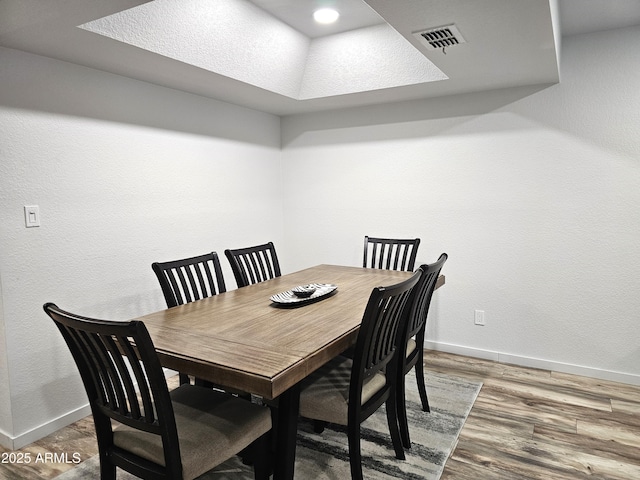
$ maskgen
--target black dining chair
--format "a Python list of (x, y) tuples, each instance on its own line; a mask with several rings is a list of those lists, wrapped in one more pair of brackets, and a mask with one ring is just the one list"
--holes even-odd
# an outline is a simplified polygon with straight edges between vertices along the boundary
[(216, 251), (199, 256), (164, 262), (152, 262), (152, 268), (157, 277), (168, 308), (187, 303), (221, 293), (226, 292), (226, 287), (219, 259)]
[(424, 376), (424, 340), (428, 313), (432, 296), (441, 270), (448, 257), (446, 253), (442, 253), (436, 262), (419, 266), (422, 276), (413, 291), (406, 309), (407, 313), (400, 327), (400, 332), (398, 336), (398, 388), (396, 389), (399, 427), (403, 445), (406, 449), (411, 447), (407, 419), (405, 393), (405, 376), (414, 368), (423, 411), (428, 412), (430, 411)]
[[(221, 293), (226, 292), (226, 287), (219, 259), (216, 252), (212, 252), (203, 255), (171, 261), (152, 263), (152, 268), (158, 280), (168, 308), (177, 306)], [(189, 379), (186, 374), (180, 373), (180, 384), (188, 383)], [(197, 383), (205, 384), (197, 379)]]
[(274, 244), (271, 241), (266, 244), (242, 248), (225, 250), (225, 254), (229, 262), (237, 284), (238, 288), (257, 283), (270, 279), (281, 276), (280, 267)]
[(391, 286), (374, 288), (367, 303), (356, 342), (353, 359), (339, 355), (314, 372), (301, 383), (299, 411), (301, 416), (313, 420), (347, 426), (350, 465), (352, 480), (363, 479), (361, 456), (360, 424), (385, 404), (387, 419), (396, 458), (405, 459), (397, 421), (396, 394), (395, 390), (397, 385), (396, 349), (399, 324), (412, 289), (418, 282), (422, 273), (418, 271), (405, 281)]
[(210, 470), (235, 455), (244, 452), (253, 456), (255, 479), (265, 480), (270, 477), (270, 436), (272, 423), (269, 409), (213, 390), (187, 384), (169, 392), (163, 370), (146, 326), (140, 321), (121, 322), (90, 319), (61, 310), (54, 304), (46, 303), (43, 310), (53, 319), (69, 348), (80, 373), (92, 411), (99, 451), (101, 480), (115, 480), (118, 467), (140, 478), (151, 479), (191, 480)]
[(413, 271), (420, 242), (420, 238), (410, 239), (399, 239), (381, 238), (364, 236), (364, 248), (363, 267), (368, 268), (374, 268), (392, 270)]

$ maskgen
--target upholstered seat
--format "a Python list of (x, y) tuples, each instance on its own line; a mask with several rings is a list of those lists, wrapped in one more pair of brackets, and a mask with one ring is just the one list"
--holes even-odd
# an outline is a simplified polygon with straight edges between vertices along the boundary
[[(347, 411), (348, 407), (350, 381), (353, 359), (339, 356), (326, 364), (303, 381), (300, 402), (300, 415), (304, 417), (342, 425), (348, 425)], [(386, 376), (382, 373), (378, 372), (363, 381), (361, 404), (365, 404), (378, 392), (384, 388), (386, 383)]]
[[(217, 391), (186, 384), (170, 392), (175, 417), (183, 469), (183, 479), (193, 479), (215, 467), (250, 445), (257, 436), (261, 436), (271, 430), (271, 418), (269, 409), (246, 402), (239, 407), (237, 399)], [(114, 431), (113, 439), (114, 445), (157, 464), (165, 466), (164, 452), (161, 437), (120, 424)]]
[(409, 338), (407, 342), (406, 352), (405, 354), (405, 358), (410, 357), (411, 355), (415, 350), (417, 346), (416, 342), (413, 338)]

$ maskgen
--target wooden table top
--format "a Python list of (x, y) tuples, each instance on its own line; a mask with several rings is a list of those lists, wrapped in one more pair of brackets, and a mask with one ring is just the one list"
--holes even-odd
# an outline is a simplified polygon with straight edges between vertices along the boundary
[[(410, 272), (327, 265), (320, 265), (270, 280), (137, 318), (145, 323), (150, 333), (163, 366), (231, 388), (273, 399), (354, 343), (366, 304), (372, 289), (378, 286), (395, 284), (409, 277)], [(269, 300), (271, 295), (308, 283), (335, 283), (338, 287), (336, 294), (317, 302), (296, 308), (278, 308)], [(437, 287), (444, 283), (444, 277), (440, 277)]]

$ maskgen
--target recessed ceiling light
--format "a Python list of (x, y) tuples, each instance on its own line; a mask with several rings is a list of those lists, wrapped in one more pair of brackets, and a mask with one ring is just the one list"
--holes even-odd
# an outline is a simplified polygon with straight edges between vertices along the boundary
[(336, 10), (329, 8), (321, 8), (323, 9), (316, 10), (313, 15), (316, 22), (323, 24), (328, 24), (333, 23), (339, 18), (339, 14)]

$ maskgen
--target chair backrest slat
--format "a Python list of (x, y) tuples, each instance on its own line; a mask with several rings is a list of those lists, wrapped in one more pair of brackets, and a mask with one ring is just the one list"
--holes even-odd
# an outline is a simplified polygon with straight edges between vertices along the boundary
[[(115, 339), (109, 336), (104, 336), (103, 339), (111, 360), (115, 363), (115, 370), (118, 374), (119, 386), (117, 391), (120, 410), (123, 415), (130, 414), (135, 418), (140, 418), (141, 413), (138, 402), (130, 400), (136, 398), (134, 384), (130, 376), (125, 374), (127, 366), (123, 359), (119, 346), (125, 343), (119, 338)], [(131, 366), (138, 366), (138, 362), (134, 361)], [(140, 385), (144, 387), (146, 382)]]
[[(146, 380), (146, 373), (143, 369), (143, 365), (139, 360), (135, 350), (129, 339), (120, 339), (120, 343), (123, 353), (126, 357), (135, 377), (139, 392), (139, 396), (142, 401), (142, 405), (145, 419), (148, 423), (154, 423), (156, 416), (153, 405), (153, 395), (150, 389), (150, 385)], [(133, 404), (132, 411), (138, 418), (142, 417), (142, 413), (138, 401), (138, 397), (133, 390), (129, 395), (130, 402)]]
[(184, 303), (189, 303), (195, 300), (199, 299), (198, 290), (191, 272), (191, 265), (182, 266), (171, 271), (179, 277), (182, 290), (184, 297)]
[(87, 334), (87, 332), (81, 332), (87, 344), (96, 367), (102, 371), (104, 386), (106, 390), (110, 408), (124, 416), (128, 414), (128, 406), (125, 400), (125, 394), (117, 368), (114, 364), (113, 359), (110, 355), (104, 343), (105, 339), (100, 336)]
[(94, 361), (97, 355), (88, 334), (84, 332), (71, 329), (65, 326), (61, 326), (60, 328), (67, 343), (73, 343), (76, 347), (76, 355), (81, 356), (83, 360), (87, 365), (94, 364), (96, 368), (87, 369), (88, 380), (94, 388), (98, 404), (115, 404), (115, 401), (110, 384), (110, 378), (105, 368), (103, 368), (101, 363)]
[(227, 291), (218, 256), (216, 252), (211, 253), (184, 259), (165, 262), (153, 262), (152, 268), (158, 279), (168, 307), (173, 307), (212, 296)]
[[(207, 290), (207, 285), (215, 285), (209, 264), (208, 262), (202, 265), (202, 268), (196, 268), (195, 270), (198, 280), (200, 286), (200, 290), (203, 292)], [(204, 269), (204, 275), (202, 274)], [(206, 280), (204, 279), (206, 275)]]
[(228, 259), (236, 281), (238, 288), (257, 283), (277, 277), (281, 276), (279, 262), (273, 242), (270, 242), (266, 244), (236, 249), (229, 249), (225, 250), (225, 254)]
[(266, 276), (264, 270), (263, 262), (259, 251), (254, 252), (249, 252), (243, 255), (242, 256), (243, 260), (243, 264), (248, 275), (251, 284), (260, 282), (265, 280)]
[(364, 248), (363, 267), (368, 268), (374, 268), (392, 270), (413, 271), (418, 249), (420, 242), (420, 238), (410, 239), (399, 239), (381, 238), (365, 236), (364, 241)]

